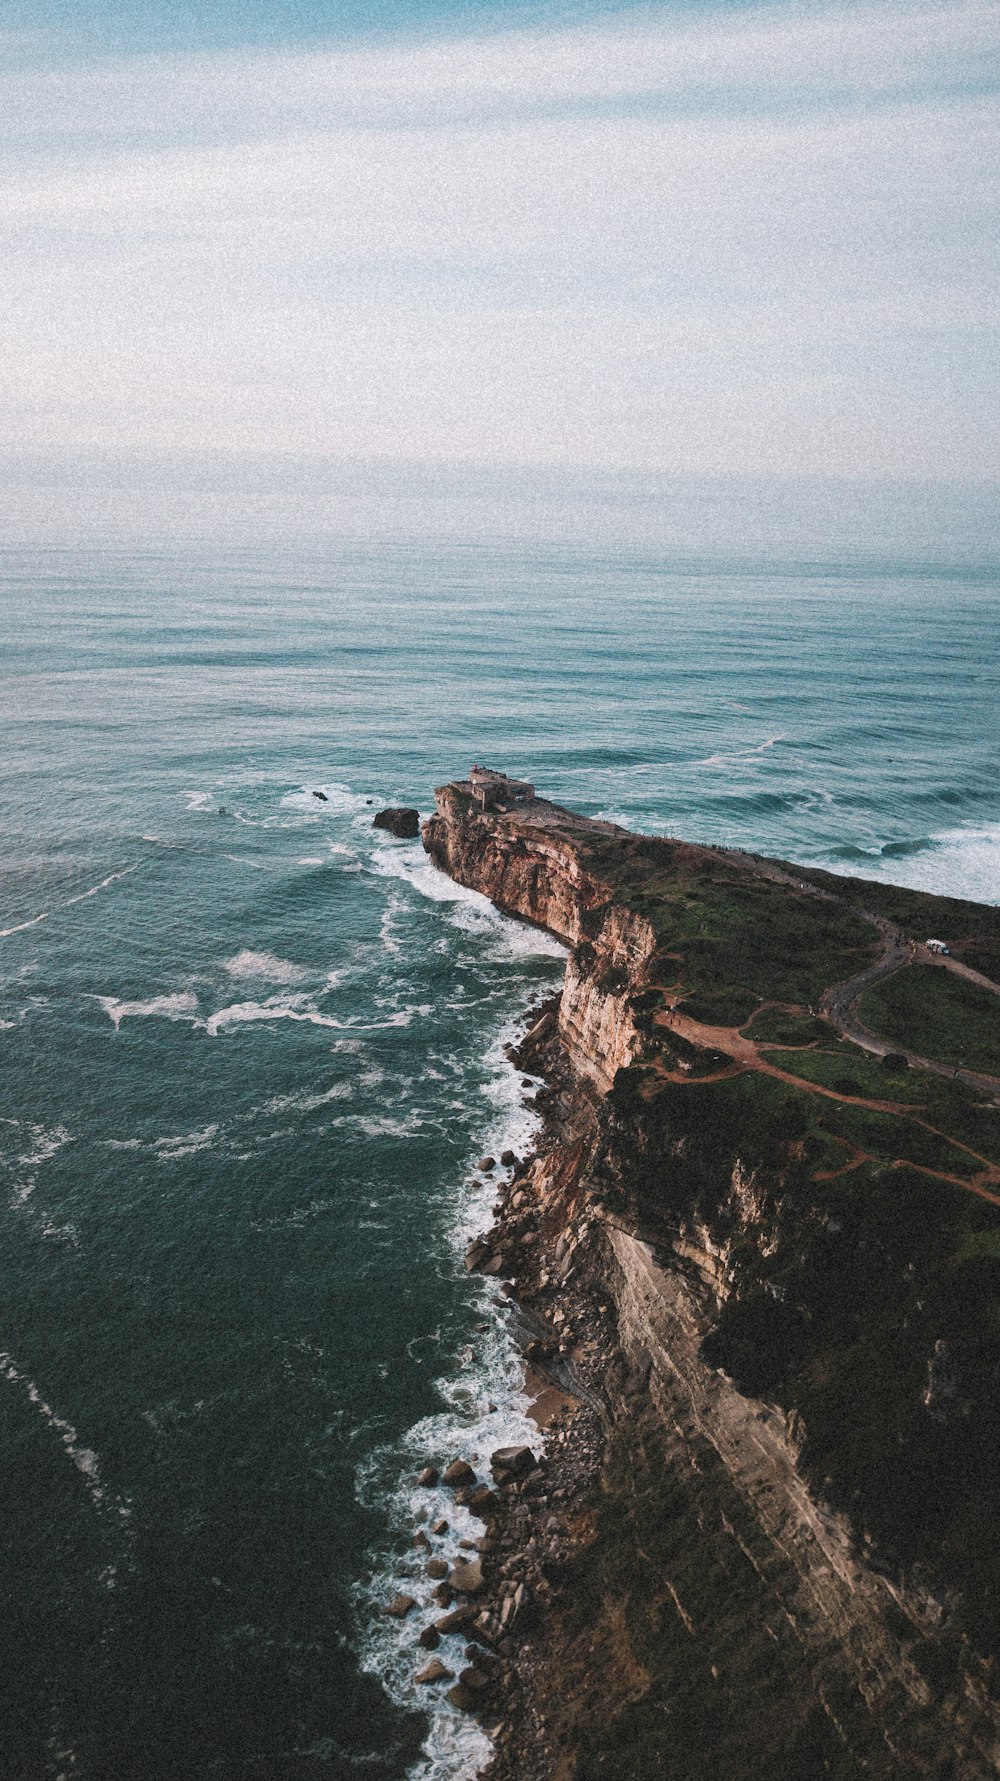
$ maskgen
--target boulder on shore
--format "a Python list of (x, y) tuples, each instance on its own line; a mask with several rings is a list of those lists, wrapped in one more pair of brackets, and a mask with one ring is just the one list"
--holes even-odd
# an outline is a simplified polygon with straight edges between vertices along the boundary
[(387, 807), (374, 815), (372, 826), (385, 830), (400, 839), (416, 839), (420, 832), (420, 819), (418, 809), (407, 807)]
[(466, 1461), (459, 1459), (455, 1459), (446, 1468), (442, 1476), (442, 1482), (449, 1488), (461, 1487), (475, 1482), (476, 1475), (472, 1466)]
[(441, 1634), (450, 1634), (461, 1630), (471, 1621), (475, 1613), (474, 1608), (468, 1605), (462, 1605), (443, 1616), (433, 1623), (436, 1630)]
[(491, 1469), (495, 1479), (502, 1482), (510, 1479), (524, 1476), (535, 1468), (537, 1461), (530, 1447), (524, 1446), (511, 1446), (495, 1449), (491, 1456)]
[(478, 1699), (471, 1689), (461, 1683), (457, 1683), (447, 1691), (447, 1698), (451, 1705), (460, 1711), (471, 1713), (475, 1711), (478, 1705)]
[(452, 1568), (449, 1577), (450, 1588), (461, 1594), (477, 1594), (484, 1588), (482, 1561), (479, 1556), (464, 1562), (456, 1563)]

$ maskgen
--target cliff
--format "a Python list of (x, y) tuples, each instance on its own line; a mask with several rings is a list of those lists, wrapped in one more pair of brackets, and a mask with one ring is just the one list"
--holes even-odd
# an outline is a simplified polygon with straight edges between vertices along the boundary
[[(994, 1655), (1000, 1639), (1000, 1547), (996, 1532), (1000, 1365), (1000, 1078), (953, 1060), (978, 1020), (976, 1063), (994, 1063), (993, 1002), (949, 1019), (950, 997), (1000, 993), (932, 972), (920, 1038), (941, 1044), (917, 1069), (878, 1032), (844, 1040), (878, 986), (878, 1019), (898, 1018), (927, 964), (917, 939), (930, 911), (917, 893), (838, 882), (726, 851), (631, 835), (536, 799), (512, 809), (480, 810), (461, 782), (441, 789), (423, 841), (436, 864), (510, 913), (547, 927), (571, 948), (556, 1023), (538, 1022), (518, 1060), (549, 1075), (547, 1140), (506, 1189), (497, 1229), (477, 1257), (508, 1278), (539, 1329), (532, 1360), (574, 1380), (580, 1406), (557, 1431), (535, 1521), (514, 1492), (498, 1525), (498, 1589), (532, 1591), (542, 1615), (519, 1646), (486, 1614), (514, 1694), (499, 1731), (495, 1778), (677, 1777), (948, 1776), (976, 1781), (1000, 1770), (1000, 1723)], [(956, 950), (979, 962), (997, 956), (997, 911), (952, 904)], [(830, 988), (857, 983), (842, 1008)]]
[(586, 840), (612, 841), (625, 833), (606, 823), (585, 824), (539, 799), (513, 813), (477, 812), (461, 786), (448, 786), (437, 792), (438, 812), (423, 827), (424, 846), (436, 864), (458, 882), (483, 892), (501, 909), (547, 929), (571, 948), (559, 1011), (560, 1032), (576, 1069), (606, 1091), (618, 1069), (632, 1060), (639, 1042), (628, 993), (643, 983), (657, 944), (650, 921), (613, 900), (612, 887), (589, 857)]

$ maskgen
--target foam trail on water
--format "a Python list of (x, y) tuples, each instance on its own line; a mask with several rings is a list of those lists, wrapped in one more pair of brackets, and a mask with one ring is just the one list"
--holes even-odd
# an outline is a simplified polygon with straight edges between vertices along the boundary
[(115, 997), (99, 996), (94, 998), (110, 1017), (117, 1032), (123, 1019), (129, 1017), (156, 1016), (170, 1020), (191, 1020), (196, 1018), (197, 998), (192, 991), (155, 996), (145, 1001), (137, 1000), (121, 1000)]
[(119, 871), (110, 873), (97, 884), (89, 888), (85, 891), (68, 899), (59, 907), (68, 907), (92, 898), (111, 885), (139, 870), (143, 862), (138, 862)]
[(725, 753), (718, 753), (692, 763), (693, 766), (711, 766), (726, 765), (760, 756), (785, 739), (784, 734), (777, 734), (757, 745), (746, 749)]
[[(98, 1454), (81, 1442), (76, 1427), (52, 1408), (35, 1382), (17, 1366), (12, 1356), (7, 1351), (0, 1351), (0, 1376), (23, 1391), (29, 1402), (56, 1436), (82, 1479), (92, 1504), (104, 1520), (112, 1525), (131, 1544), (130, 1520), (131, 1505), (128, 1499), (109, 1491), (102, 1480)], [(101, 1573), (101, 1582), (106, 1589), (113, 1589), (117, 1580), (117, 1567), (112, 1563)]]
[(47, 920), (50, 912), (46, 911), (22, 922), (0, 930), (0, 938), (7, 937), (34, 927)]

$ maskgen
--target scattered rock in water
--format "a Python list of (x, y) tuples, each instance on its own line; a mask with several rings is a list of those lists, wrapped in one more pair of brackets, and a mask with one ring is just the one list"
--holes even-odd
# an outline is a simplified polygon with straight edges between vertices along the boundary
[(407, 807), (388, 807), (377, 812), (373, 819), (372, 826), (384, 830), (401, 839), (416, 839), (420, 832), (420, 819), (418, 809)]
[(436, 1485), (439, 1479), (439, 1472), (437, 1468), (431, 1465), (424, 1468), (419, 1474), (417, 1478), (417, 1482), (418, 1486), (430, 1488)]
[(440, 1558), (432, 1558), (428, 1563), (426, 1569), (428, 1576), (437, 1581), (447, 1577), (449, 1568), (447, 1561)]
[(506, 1149), (501, 1154), (500, 1160), (502, 1165), (506, 1167), (512, 1167), (516, 1166), (519, 1160), (515, 1152), (511, 1149)]
[(475, 1482), (476, 1475), (472, 1466), (466, 1461), (455, 1458), (446, 1468), (442, 1476), (442, 1482), (449, 1488), (457, 1488)]
[(384, 1613), (397, 1618), (404, 1618), (416, 1604), (414, 1597), (406, 1594), (399, 1594), (385, 1606)]
[(446, 1518), (441, 1518), (432, 1525), (431, 1529), (431, 1533), (437, 1536), (441, 1536), (449, 1531), (449, 1523)]
[(484, 1588), (482, 1561), (478, 1556), (453, 1566), (449, 1575), (449, 1585), (456, 1592), (462, 1594), (477, 1594)]
[(480, 1159), (477, 1165), (480, 1172), (490, 1172), (495, 1168), (496, 1164), (495, 1159), (491, 1156), (487, 1156)]
[(420, 1550), (428, 1552), (432, 1550), (431, 1543), (427, 1535), (421, 1530), (416, 1533), (413, 1537), (413, 1543), (414, 1547)]
[(315, 799), (324, 802), (328, 802), (327, 794), (320, 790), (313, 790), (312, 794)]
[(435, 1657), (415, 1673), (413, 1678), (416, 1683), (422, 1685), (429, 1685), (444, 1680), (450, 1680), (455, 1673), (448, 1669), (440, 1658)]
[(434, 1588), (433, 1599), (441, 1606), (445, 1608), (450, 1607), (455, 1595), (448, 1582), (443, 1581)]
[(441, 1635), (435, 1625), (428, 1625), (422, 1629), (418, 1636), (418, 1643), (422, 1648), (433, 1650), (440, 1644)]

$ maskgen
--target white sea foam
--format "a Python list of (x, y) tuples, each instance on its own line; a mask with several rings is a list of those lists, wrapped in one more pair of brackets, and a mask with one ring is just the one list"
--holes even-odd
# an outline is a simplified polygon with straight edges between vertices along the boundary
[(519, 957), (566, 957), (566, 949), (555, 937), (543, 930), (502, 914), (486, 896), (470, 888), (460, 885), (432, 864), (418, 842), (408, 847), (381, 845), (373, 855), (371, 869), (380, 876), (401, 878), (422, 896), (433, 902), (453, 905), (449, 918), (451, 925), (488, 942), (487, 958), (495, 959)]
[(49, 1129), (38, 1123), (11, 1118), (2, 1118), (0, 1124), (13, 1128), (22, 1147), (9, 1164), (13, 1176), (22, 1177), (15, 1191), (15, 1203), (20, 1204), (28, 1199), (36, 1186), (36, 1171), (72, 1139), (70, 1132), (62, 1125)]
[(219, 1131), (219, 1124), (211, 1124), (199, 1131), (162, 1137), (152, 1142), (151, 1148), (160, 1161), (173, 1161), (212, 1147)]
[(303, 967), (268, 952), (245, 949), (222, 962), (222, 969), (233, 979), (251, 979), (277, 984), (289, 984), (306, 980), (309, 974)]
[(354, 1084), (349, 1081), (338, 1081), (323, 1093), (311, 1094), (305, 1093), (276, 1096), (265, 1103), (262, 1110), (266, 1113), (271, 1114), (292, 1111), (309, 1112), (334, 1102), (351, 1099), (355, 1092)]
[(824, 861), (825, 868), (839, 874), (875, 878), (940, 895), (990, 904), (1000, 904), (1000, 824), (954, 828), (930, 835), (923, 846), (908, 855), (888, 849), (855, 855), (849, 860)]
[(324, 1015), (317, 1009), (308, 991), (289, 995), (275, 995), (262, 1002), (248, 1000), (219, 1009), (205, 1020), (204, 1028), (209, 1037), (216, 1037), (232, 1027), (286, 1019), (335, 1028), (339, 1028), (343, 1023), (332, 1017)]
[(770, 737), (755, 746), (726, 752), (721, 752), (691, 763), (692, 766), (722, 766), (759, 756), (767, 752), (785, 739), (785, 735), (781, 733)]
[(187, 801), (186, 808), (190, 811), (204, 811), (214, 807), (217, 794), (211, 790), (188, 790), (182, 794)]
[(353, 1114), (340, 1116), (331, 1122), (335, 1127), (354, 1129), (369, 1137), (376, 1138), (386, 1137), (400, 1139), (411, 1137), (424, 1128), (427, 1122), (415, 1108), (403, 1116)]
[[(426, 1464), (466, 1455), (483, 1473), (493, 1448), (524, 1443), (539, 1452), (543, 1437), (529, 1417), (520, 1355), (509, 1333), (503, 1310), (495, 1304), (497, 1281), (469, 1280), (473, 1318), (482, 1326), (452, 1367), (434, 1382), (443, 1409), (413, 1425), (397, 1446), (377, 1450), (359, 1470), (357, 1485), (360, 1501), (381, 1511), (398, 1537), (443, 1518), (449, 1523), (448, 1535), (431, 1539), (435, 1555), (454, 1559), (461, 1539), (479, 1535), (483, 1524), (440, 1486), (427, 1490), (415, 1485), (415, 1476)], [(440, 1697), (428, 1703), (423, 1690), (413, 1683), (415, 1633), (440, 1615), (423, 1562), (386, 1553), (376, 1559), (369, 1580), (355, 1592), (363, 1629), (361, 1668), (377, 1675), (397, 1704), (431, 1711), (431, 1727), (418, 1762), (409, 1772), (408, 1781), (472, 1781), (489, 1759), (492, 1748), (483, 1730)], [(486, 1055), (491, 1072), (485, 1091), (486, 1116), (477, 1141), (497, 1155), (508, 1147), (525, 1154), (533, 1144), (540, 1121), (523, 1103), (519, 1076), (506, 1057), (505, 1048), (523, 1029), (523, 1021), (509, 1021)], [(471, 1157), (464, 1186), (457, 1186), (451, 1237), (456, 1271), (468, 1242), (491, 1223), (496, 1179), (471, 1176)], [(384, 1605), (403, 1586), (419, 1603), (403, 1625), (383, 1613)], [(452, 1669), (462, 1668), (463, 1635), (444, 1639), (441, 1655)], [(425, 1339), (431, 1360), (439, 1338), (432, 1334)]]
[(155, 996), (146, 1000), (123, 1000), (113, 997), (99, 996), (95, 998), (111, 1019), (117, 1032), (124, 1018), (157, 1017), (175, 1021), (192, 1020), (197, 1024), (197, 997), (190, 990)]

